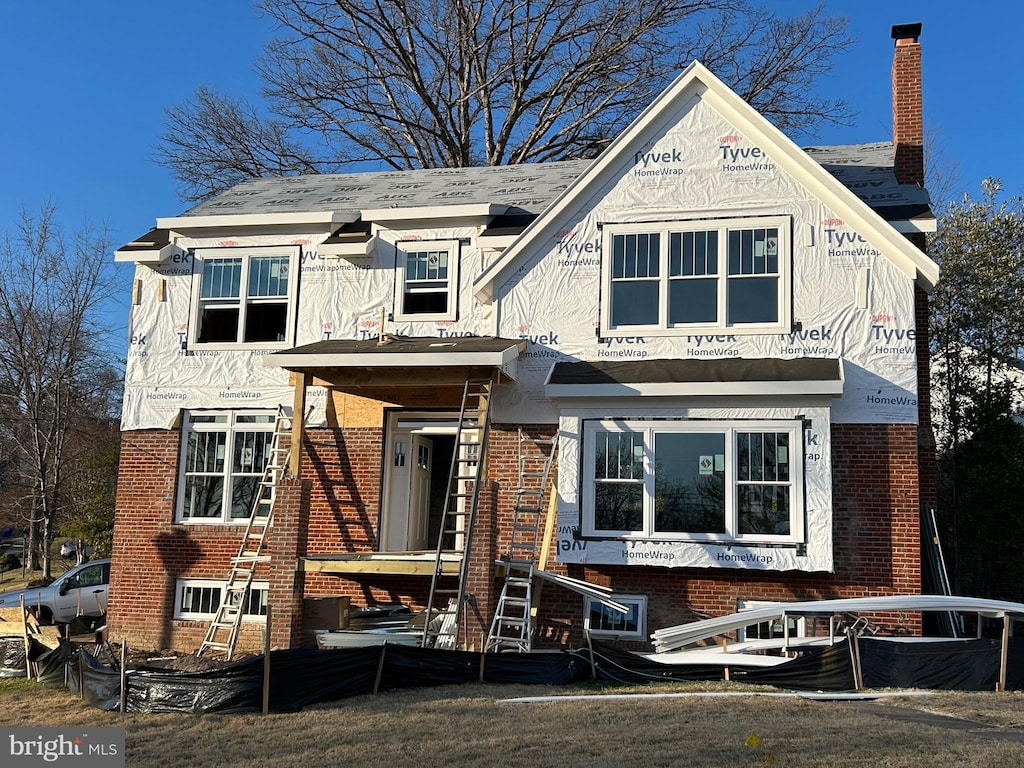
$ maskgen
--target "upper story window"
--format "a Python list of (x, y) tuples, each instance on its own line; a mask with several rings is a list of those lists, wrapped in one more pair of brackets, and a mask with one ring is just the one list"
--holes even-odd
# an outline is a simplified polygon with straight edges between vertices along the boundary
[(244, 523), (251, 515), (257, 495), (260, 491), (260, 482), (270, 454), (275, 418), (272, 413), (256, 411), (185, 411), (182, 418), (182, 445), (179, 466), (179, 498), (176, 518), (178, 522), (201, 523)]
[(693, 421), (687, 422), (627, 421), (587, 422), (584, 429), (582, 505), (584, 534), (596, 536), (650, 538), (662, 540), (713, 541), (799, 542), (803, 540), (803, 458), (801, 421), (786, 420), (738, 422)]
[(414, 241), (400, 242), (396, 246), (395, 320), (456, 320), (458, 284), (459, 241), (448, 241)]
[(789, 331), (791, 266), (788, 218), (753, 218), (648, 224), (608, 225), (604, 228), (603, 259), (604, 298), (601, 309), (602, 332), (623, 331), (678, 335), (727, 330), (745, 333), (775, 333)]
[(296, 276), (299, 259), (297, 249), (262, 248), (244, 249), (199, 249), (194, 260), (197, 285), (194, 289), (190, 341), (196, 344), (230, 346), (238, 344), (272, 346), (292, 343), (295, 311)]

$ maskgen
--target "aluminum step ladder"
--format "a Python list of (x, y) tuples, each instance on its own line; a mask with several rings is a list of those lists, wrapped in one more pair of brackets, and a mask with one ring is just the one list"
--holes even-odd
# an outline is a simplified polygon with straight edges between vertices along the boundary
[(529, 652), (532, 646), (533, 622), (533, 588), (534, 570), (542, 540), (542, 531), (545, 507), (545, 493), (550, 492), (549, 481), (557, 453), (557, 438), (533, 438), (520, 427), (519, 434), (519, 471), (510, 544), (504, 559), (505, 578), (485, 645), (485, 653), (506, 651)]
[[(489, 428), (489, 401), (494, 379), (468, 378), (465, 382), (458, 420), (455, 443), (438, 540), (436, 546), (434, 567), (426, 609), (422, 647), (453, 649), (458, 648), (458, 635), (465, 601), (473, 528), (479, 504), (480, 480), (484, 476)], [(443, 573), (444, 555), (453, 550), (461, 555), (456, 585), (450, 585), (453, 576)]]
[(244, 534), (237, 553), (231, 560), (232, 565), (221, 593), (221, 601), (196, 655), (222, 654), (225, 661), (230, 661), (234, 653), (243, 616), (246, 611), (257, 564), (269, 561), (270, 556), (263, 554), (272, 523), (277, 484), (286, 472), (290, 452), (291, 420), (285, 413), (283, 406), (278, 406), (266, 465), (258, 485)]

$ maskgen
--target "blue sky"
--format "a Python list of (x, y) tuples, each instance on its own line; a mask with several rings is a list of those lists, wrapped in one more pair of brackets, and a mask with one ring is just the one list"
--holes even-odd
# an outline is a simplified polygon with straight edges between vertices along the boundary
[[(48, 199), (56, 203), (64, 226), (74, 229), (84, 221), (107, 224), (118, 245), (146, 232), (158, 217), (175, 215), (187, 207), (177, 199), (175, 179), (150, 159), (162, 126), (163, 108), (186, 99), (203, 82), (230, 93), (256, 96), (259, 85), (251, 65), (273, 32), (269, 22), (258, 17), (247, 0), (177, 0), (173, 3), (51, 0), (47, 2), (0, 2), (0, 67), (5, 83), (0, 95), (0, 143), (4, 156), (0, 197), (0, 228), (13, 225), (22, 206), (35, 211)], [(997, 175), (1010, 193), (1024, 192), (1024, 154), (1017, 147), (1018, 124), (1024, 111), (1024, 73), (1018, 31), (1024, 18), (1024, 5), (993, 1), (972, 6), (950, 0), (825, 0), (829, 11), (847, 16), (857, 43), (852, 51), (836, 59), (834, 74), (823, 84), (825, 93), (844, 97), (859, 114), (855, 127), (825, 128), (814, 137), (800, 137), (802, 144), (833, 144), (888, 140), (891, 136), (890, 68), (892, 54), (891, 25), (922, 21), (923, 73), (926, 131), (935, 132), (944, 162), (957, 165), (960, 190), (976, 193), (983, 178)], [(793, 14), (814, 6), (812, 0), (777, 0), (769, 4)], [(125, 325), (126, 305), (112, 310), (113, 323)], [(127, 286), (129, 271), (122, 267), (118, 274)]]

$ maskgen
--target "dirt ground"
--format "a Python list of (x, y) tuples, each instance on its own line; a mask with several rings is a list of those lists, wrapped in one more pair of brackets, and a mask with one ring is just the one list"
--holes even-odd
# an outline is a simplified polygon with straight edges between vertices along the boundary
[[(0, 680), (0, 725), (125, 726), (128, 766), (211, 768), (236, 763), (255, 767), (307, 768), (311, 765), (416, 766), (606, 766), (613, 768), (640, 766), (902, 766), (909, 768), (1024, 765), (1024, 693), (949, 693), (865, 702), (814, 701), (758, 695), (772, 690), (718, 683), (615, 687), (587, 685), (568, 687), (476, 684), (407, 690), (356, 697), (290, 714), (252, 715), (124, 715), (90, 709), (65, 690), (22, 680)], [(582, 694), (590, 697), (581, 701), (554, 700), (536, 703), (513, 703), (507, 700), (527, 696)], [(655, 693), (697, 694), (740, 693), (729, 697), (697, 695), (664, 699)], [(628, 697), (594, 698), (593, 694), (641, 694)]]

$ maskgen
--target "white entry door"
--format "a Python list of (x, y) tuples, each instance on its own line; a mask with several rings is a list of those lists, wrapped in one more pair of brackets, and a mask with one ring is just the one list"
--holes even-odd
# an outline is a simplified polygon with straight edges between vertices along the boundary
[(408, 515), (407, 548), (411, 550), (433, 549), (434, 545), (428, 539), (430, 509), (431, 478), (433, 462), (433, 440), (421, 434), (413, 434), (411, 443), (413, 464), (410, 473), (409, 508)]
[(389, 465), (387, 475), (386, 510), (382, 524), (380, 551), (393, 552), (432, 549), (434, 545), (428, 541), (430, 491), (431, 474), (433, 463), (433, 442), (429, 437), (400, 429), (393, 431), (389, 448)]

